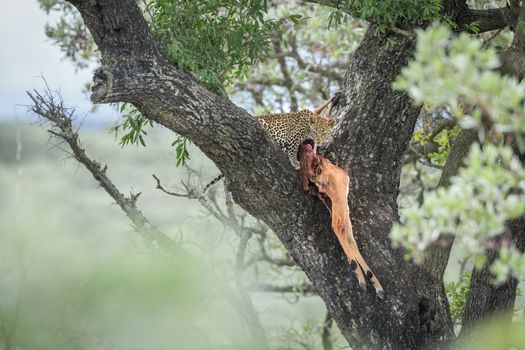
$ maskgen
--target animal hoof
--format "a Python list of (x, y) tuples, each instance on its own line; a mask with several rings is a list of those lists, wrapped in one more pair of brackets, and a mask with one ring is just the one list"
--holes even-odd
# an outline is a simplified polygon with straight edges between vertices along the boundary
[(354, 271), (357, 269), (358, 265), (356, 261), (355, 260), (351, 260), (350, 262), (350, 266), (353, 272)]
[(385, 296), (384, 290), (376, 290), (376, 293), (378, 297), (382, 300), (384, 299), (384, 294)]
[(360, 282), (359, 285), (360, 288), (364, 291), (366, 291), (366, 283), (364, 282)]

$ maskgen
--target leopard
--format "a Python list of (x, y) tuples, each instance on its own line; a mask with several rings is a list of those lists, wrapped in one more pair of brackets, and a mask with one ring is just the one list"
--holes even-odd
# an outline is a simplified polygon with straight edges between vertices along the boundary
[[(305, 109), (297, 112), (277, 113), (261, 115), (254, 118), (261, 124), (273, 139), (281, 150), (285, 153), (296, 170), (299, 170), (300, 166), (297, 156), (298, 146), (305, 140), (310, 139), (314, 140), (317, 145), (322, 145), (329, 140), (335, 125), (335, 120), (330, 117), (331, 110), (339, 98), (340, 93), (336, 93), (335, 95), (313, 110)], [(201, 193), (204, 195), (209, 189), (220, 181), (224, 176), (220, 174), (205, 186)]]
[(330, 137), (334, 127), (335, 121), (331, 118), (320, 115), (314, 111), (306, 109), (296, 112), (268, 114), (255, 117), (263, 126), (277, 144), (281, 150), (287, 154), (294, 168), (299, 169), (299, 163), (297, 159), (297, 153), (298, 147), (305, 139), (313, 139), (317, 145), (323, 145)]

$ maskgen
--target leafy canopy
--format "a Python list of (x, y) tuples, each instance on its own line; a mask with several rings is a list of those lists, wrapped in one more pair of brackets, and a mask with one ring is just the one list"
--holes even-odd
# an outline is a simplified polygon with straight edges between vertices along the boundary
[(267, 0), (219, 0), (197, 1), (175, 0), (154, 0), (149, 3), (148, 8), (151, 14), (151, 27), (159, 42), (167, 53), (169, 58), (181, 69), (192, 74), (201, 82), (211, 90), (220, 91), (236, 79), (246, 74), (249, 67), (271, 50), (271, 37), (280, 37), (280, 28), (283, 21), (270, 19), (267, 15)]
[(443, 26), (435, 26), (418, 33), (418, 43), (414, 60), (404, 70), (393, 86), (398, 89), (407, 91), (416, 103), (427, 103), (434, 106), (446, 106), (450, 108), (453, 114), (459, 118), (463, 127), (481, 127), (482, 115), (490, 116), (498, 132), (514, 132), (521, 149), (525, 149), (525, 145), (521, 137), (525, 134), (525, 107), (523, 103), (525, 95), (525, 84), (512, 77), (500, 75), (495, 69), (500, 66), (496, 52), (492, 49), (484, 49), (481, 41), (474, 39), (463, 33), (452, 39), (449, 29)]
[[(466, 257), (473, 256), (479, 267), (485, 262), (486, 243), (499, 234), (506, 232), (506, 222), (522, 215), (525, 211), (525, 169), (510, 147), (491, 144), (474, 144), (459, 175), (453, 178), (449, 187), (426, 193), (422, 205), (401, 211), (402, 223), (394, 225), (390, 236), (395, 246), (404, 246), (408, 258), (423, 260), (425, 249), (443, 234), (449, 233), (456, 235), (456, 243)], [(393, 87), (408, 92), (416, 102), (449, 108), (460, 121), (460, 125), (466, 128), (475, 128), (483, 135), (482, 117), (489, 118), (497, 132), (513, 134), (521, 151), (525, 151), (523, 136), (525, 132), (525, 85), (512, 77), (503, 76), (494, 70), (500, 65), (494, 50), (484, 50), (480, 41), (463, 34), (453, 37), (448, 28), (441, 26), (434, 26), (419, 32), (415, 58), (402, 72)], [(525, 271), (525, 257), (511, 246), (504, 246), (499, 252), (499, 259), (491, 266), (497, 281), (504, 281), (510, 273), (516, 276)]]

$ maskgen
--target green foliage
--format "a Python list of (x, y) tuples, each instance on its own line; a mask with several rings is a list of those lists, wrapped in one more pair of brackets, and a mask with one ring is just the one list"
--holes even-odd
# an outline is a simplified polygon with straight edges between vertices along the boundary
[[(179, 68), (194, 75), (197, 79), (211, 90), (219, 92), (234, 80), (246, 74), (249, 67), (271, 50), (271, 37), (279, 38), (281, 21), (276, 21), (266, 18), (267, 5), (266, 0), (220, 0), (198, 1), (170, 0), (156, 0), (150, 2), (149, 7), (152, 14), (152, 30), (170, 58), (176, 63)], [(300, 18), (296, 15), (290, 19), (295, 22)]]
[[(224, 93), (224, 87), (246, 74), (246, 70), (271, 49), (271, 35), (279, 39), (281, 22), (266, 18), (267, 1), (237, 0), (189, 1), (177, 0), (156, 0), (148, 3), (146, 10), (151, 16), (151, 29), (171, 60), (182, 70), (191, 73), (210, 90), (219, 93)], [(115, 129), (121, 128), (127, 132), (121, 139), (121, 145), (140, 143), (145, 146), (143, 136), (147, 133), (141, 128), (148, 122), (134, 109), (126, 115), (123, 123)], [(179, 136), (171, 145), (176, 147), (177, 166), (184, 165), (189, 158), (188, 147), (188, 140)], [(288, 18), (295, 23), (300, 20), (300, 16), (296, 15)]]
[(459, 175), (452, 178), (449, 188), (439, 188), (435, 191), (426, 193), (423, 204), (419, 207), (406, 208), (402, 213), (403, 223), (394, 225), (391, 236), (394, 245), (404, 247), (408, 258), (413, 258), (420, 262), (424, 256), (424, 250), (442, 234), (451, 233), (456, 235), (455, 243), (466, 256), (474, 255), (478, 267), (484, 263), (484, 248), (482, 241), (502, 233), (505, 229), (505, 222), (518, 217), (525, 212), (525, 170), (509, 147), (498, 147), (491, 144), (484, 145), (483, 152), (478, 144), (474, 144), (466, 160), (464, 168), (460, 169)]
[(189, 141), (186, 138), (179, 136), (171, 145), (176, 147), (176, 161), (177, 159), (176, 165), (178, 166), (185, 165), (186, 161), (190, 159), (188, 149), (187, 149)]
[(57, 45), (64, 54), (68, 58), (80, 69), (87, 68), (89, 63), (94, 61), (98, 56), (95, 50), (95, 44), (89, 32), (77, 10), (70, 4), (63, 0), (39, 0), (40, 7), (49, 14), (52, 12), (59, 12), (61, 15), (57, 22), (53, 24), (47, 23), (45, 29), (46, 36), (51, 40), (53, 44)]
[(349, 19), (349, 15), (341, 10), (338, 9), (330, 13), (327, 23), (329, 29), (336, 27), (337, 27), (348, 20)]
[(348, 14), (352, 17), (362, 19), (374, 24), (378, 25), (377, 32), (383, 32), (386, 28), (402, 24), (420, 24), (427, 21), (438, 18), (441, 8), (441, 0), (348, 0), (344, 0), (335, 12), (330, 16), (329, 25), (338, 25), (347, 19), (346, 14)]
[[(120, 131), (124, 133), (120, 138), (119, 144), (123, 147), (127, 145), (138, 145), (146, 146), (145, 138), (148, 134), (144, 127), (153, 127), (153, 121), (145, 117), (132, 105), (128, 103), (122, 103), (120, 106), (120, 111), (124, 117), (119, 124), (111, 128), (109, 132), (114, 132), (117, 138)], [(176, 165), (178, 166), (185, 165), (186, 161), (190, 159), (188, 149), (189, 141), (185, 138), (179, 135), (176, 140), (172, 142), (171, 146), (176, 146)]]
[(461, 277), (460, 283), (452, 282), (446, 284), (445, 289), (446, 294), (449, 302), (450, 307), (450, 311), (452, 319), (456, 324), (460, 324), (462, 319), (470, 286), (470, 281), (472, 276), (472, 272), (465, 272)]
[[(480, 267), (485, 261), (485, 242), (506, 231), (506, 221), (517, 218), (525, 212), (525, 169), (510, 147), (490, 144), (474, 144), (458, 176), (453, 177), (449, 187), (426, 193), (422, 204), (418, 207), (408, 208), (402, 212), (402, 224), (394, 225), (391, 234), (394, 245), (405, 247), (407, 257), (422, 261), (425, 249), (443, 234), (450, 233), (456, 236), (455, 242), (464, 258), (473, 256), (476, 266)], [(482, 43), (463, 34), (453, 38), (448, 29), (442, 26), (434, 26), (418, 33), (418, 43), (414, 60), (403, 71), (394, 84), (395, 88), (407, 91), (416, 102), (449, 108), (458, 118), (463, 127), (477, 128), (481, 134), (481, 117), (488, 118), (493, 122), (496, 131), (513, 133), (521, 149), (525, 149), (522, 138), (525, 131), (525, 110), (523, 102), (525, 98), (525, 85), (510, 77), (500, 75), (493, 70), (499, 65), (494, 50), (482, 50)], [(525, 258), (513, 247), (505, 247), (500, 250), (499, 258), (491, 267), (499, 283), (511, 275), (517, 276), (525, 270)]]
[(445, 129), (441, 131), (435, 135), (431, 132), (427, 133), (422, 129), (416, 130), (413, 135), (413, 140), (423, 145), (428, 141), (432, 141), (438, 144), (439, 148), (437, 152), (433, 152), (428, 154), (429, 159), (436, 164), (443, 165), (448, 157), (448, 155), (452, 145), (452, 141), (457, 135), (461, 129), (461, 128), (457, 126), (449, 130)]
[(479, 33), (479, 22), (477, 21), (475, 21), (471, 23), (465, 25), (465, 29), (466, 29), (471, 32), (475, 34)]
[(498, 259), (491, 266), (491, 270), (495, 277), (496, 275), (496, 283), (501, 283), (505, 281), (509, 276), (520, 276), (525, 270), (525, 255), (521, 254), (515, 247), (511, 246), (503, 246), (499, 251), (499, 255)]
[(437, 152), (430, 153), (429, 156), (431, 160), (438, 164), (443, 165), (448, 157), (452, 144), (451, 140), (458, 134), (461, 128), (457, 126), (449, 130), (443, 130), (436, 135), (432, 140), (440, 146)]
[[(224, 88), (240, 77), (244, 77), (250, 67), (271, 50), (271, 37), (280, 41), (282, 24), (287, 20), (296, 24), (301, 20), (301, 15), (291, 15), (282, 20), (273, 20), (267, 17), (267, 0), (223, 0), (201, 1), (169, 0), (154, 0), (147, 3), (142, 9), (147, 12), (153, 32), (168, 55), (180, 69), (192, 74), (209, 89), (215, 92), (224, 94)], [(46, 26), (46, 35), (80, 68), (85, 68), (94, 55), (94, 43), (78, 13), (73, 6), (62, 0), (39, 0), (41, 7), (47, 12), (62, 12), (58, 23)], [(148, 133), (142, 128), (146, 125), (153, 125), (135, 108), (122, 104), (123, 121), (111, 131), (124, 133), (120, 140), (122, 146), (130, 144), (145, 145), (145, 137)], [(187, 140), (179, 137), (174, 143), (177, 147), (177, 164), (181, 165), (188, 159)]]
[[(114, 133), (117, 138), (120, 131), (124, 132), (120, 139), (119, 144), (123, 147), (127, 145), (138, 145), (146, 146), (145, 138), (148, 134), (144, 127), (153, 127), (153, 121), (145, 117), (132, 105), (128, 103), (122, 103), (120, 106), (120, 111), (123, 116), (123, 118), (120, 123), (110, 129), (110, 132)], [(188, 149), (189, 141), (185, 138), (179, 135), (176, 140), (172, 142), (171, 146), (176, 146), (176, 165), (178, 166), (185, 165), (186, 161), (190, 159)]]
[[(225, 300), (232, 297), (227, 288), (216, 279), (210, 269), (205, 269), (194, 263), (188, 254), (182, 257), (142, 249), (131, 237), (121, 244), (115, 235), (105, 235), (103, 247), (79, 227), (74, 233), (51, 231), (40, 223), (25, 224), (23, 229), (13, 229), (14, 225), (3, 223), (0, 228), (0, 269), (2, 276), (0, 283), (2, 294), (0, 301), (0, 349), (87, 349), (166, 349), (170, 348), (189, 349), (209, 349), (212, 343), (214, 349), (251, 349), (256, 348), (247, 336), (235, 307), (229, 307)], [(229, 332), (237, 335), (230, 338)]]
[(144, 128), (146, 126), (153, 127), (153, 122), (145, 117), (132, 105), (128, 103), (122, 103), (120, 107), (120, 112), (122, 113), (123, 119), (121, 123), (111, 128), (109, 132), (114, 132), (117, 138), (119, 131), (125, 132), (120, 139), (119, 143), (122, 147), (133, 144), (138, 146), (139, 145), (146, 146), (144, 136), (148, 135)]
[[(523, 102), (525, 98), (525, 84), (509, 76), (503, 76), (494, 71), (499, 65), (496, 53), (493, 49), (482, 49), (482, 42), (474, 39), (463, 33), (454, 38), (445, 26), (433, 26), (427, 30), (418, 32), (418, 43), (414, 60), (403, 71), (396, 81), (394, 87), (408, 92), (417, 103), (429, 103), (434, 106), (448, 106), (456, 117), (460, 118), (462, 127), (480, 127), (482, 115), (489, 116), (495, 124), (495, 131), (500, 132), (514, 132), (521, 149), (525, 149), (525, 143), (523, 139), (525, 132), (525, 107)], [(465, 106), (469, 107), (467, 113)]]

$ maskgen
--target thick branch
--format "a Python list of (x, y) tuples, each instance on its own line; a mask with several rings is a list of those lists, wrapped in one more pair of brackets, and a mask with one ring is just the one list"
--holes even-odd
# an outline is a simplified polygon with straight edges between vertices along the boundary
[[(505, 282), (500, 285), (495, 285), (493, 276), (489, 267), (498, 256), (498, 249), (492, 249), (487, 251), (487, 263), (482, 269), (473, 269), (470, 287), (462, 321), (461, 337), (468, 336), (468, 332), (482, 321), (492, 317), (498, 317), (499, 322), (510, 322), (512, 319), (518, 283), (519, 281), (514, 278), (510, 278)], [(509, 223), (509, 227), (513, 242), (522, 253), (525, 248), (525, 216), (522, 217)], [(496, 239), (495, 246), (499, 246), (499, 239)]]
[[(356, 240), (363, 255), (382, 282), (388, 297), (398, 300), (402, 305), (410, 305), (422, 324), (432, 319), (432, 326), (428, 325), (423, 327), (430, 337), (439, 333), (443, 339), (451, 335), (452, 326), (442, 286), (429, 281), (430, 277), (404, 261), (401, 252), (392, 250), (388, 236), (393, 221), (397, 219), (397, 199), (403, 155), (409, 143), (420, 108), (414, 105), (408, 95), (392, 90), (391, 86), (401, 69), (412, 56), (415, 40), (402, 36), (396, 36), (398, 44), (392, 47), (386, 44), (386, 37), (379, 38), (373, 34), (374, 28), (370, 28), (356, 52), (346, 77), (342, 95), (334, 110), (334, 115), (339, 121), (331, 143), (328, 147), (327, 156), (349, 172), (350, 178), (350, 204), (352, 222), (356, 222)], [(412, 277), (421, 288), (409, 289), (402, 287), (405, 282), (400, 276), (406, 274)], [(338, 311), (330, 308), (328, 308), (335, 320)], [(429, 318), (422, 310), (427, 308), (431, 310)], [(382, 319), (383, 328), (388, 329), (387, 320)], [(403, 320), (410, 323), (408, 319)]]
[[(155, 57), (159, 56), (160, 52), (151, 35), (144, 18), (137, 4), (126, 1), (121, 2), (115, 1), (75, 0), (68, 0), (81, 12), (84, 22), (88, 27), (93, 38), (101, 52), (103, 61), (116, 60), (123, 56), (131, 56), (145, 58)], [(93, 30), (94, 28), (102, 29), (104, 30)], [(114, 15), (121, 13), (126, 15)]]
[(476, 23), (479, 30), (475, 33), (482, 33), (507, 27), (516, 21), (517, 15), (516, 11), (508, 8), (498, 8), (496, 9), (479, 10), (469, 9), (461, 13), (455, 19), (456, 24), (458, 24), (460, 30), (465, 30), (471, 25)]
[(515, 76), (520, 79), (525, 78), (525, 4), (521, 6), (518, 20), (515, 28), (515, 32), (513, 42), (510, 48), (505, 51), (500, 57), (502, 66), (501, 69), (503, 73)]
[[(518, 14), (515, 8), (500, 8), (481, 10), (471, 9), (466, 5), (466, 1), (462, 0), (445, 0), (443, 3), (443, 13), (449, 16), (458, 26), (460, 30), (470, 30), (470, 25), (476, 23), (479, 30), (475, 33), (482, 33), (507, 27), (516, 21)], [(304, 0), (306, 1), (336, 8), (341, 8), (345, 0)], [(400, 29), (398, 28), (392, 27), (393, 32)]]

